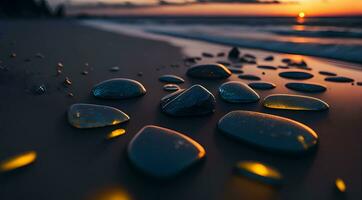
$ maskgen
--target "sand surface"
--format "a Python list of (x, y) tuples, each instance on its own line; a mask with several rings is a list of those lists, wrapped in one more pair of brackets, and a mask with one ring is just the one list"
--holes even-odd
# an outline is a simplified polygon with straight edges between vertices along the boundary
[[(0, 88), (1, 92), (0, 115), (0, 160), (27, 150), (36, 150), (39, 158), (33, 165), (13, 173), (0, 175), (0, 199), (86, 199), (100, 192), (122, 188), (133, 199), (334, 199), (360, 199), (361, 195), (362, 87), (348, 83), (332, 83), (323, 81), (323, 77), (316, 73), (320, 70), (327, 70), (362, 81), (362, 72), (358, 67), (348, 63), (335, 62), (302, 56), (313, 69), (315, 76), (311, 81), (322, 83), (329, 87), (326, 93), (310, 95), (325, 100), (332, 107), (327, 112), (301, 112), (264, 109), (261, 103), (239, 105), (227, 104), (221, 100), (217, 93), (218, 86), (225, 81), (202, 81), (185, 77), (186, 66), (170, 67), (170, 64), (180, 64), (186, 50), (165, 42), (131, 37), (82, 26), (72, 21), (19, 21), (0, 21), (0, 64), (9, 70), (0, 70)], [(316, 152), (306, 156), (286, 156), (259, 150), (221, 135), (216, 128), (217, 121), (227, 112), (238, 109), (251, 110), (284, 116), (302, 122), (314, 129), (320, 135), (320, 145)], [(207, 150), (207, 159), (171, 180), (158, 181), (142, 174), (131, 166), (126, 155), (127, 144), (138, 130), (149, 124), (159, 125), (182, 132), (199, 142)], [(201, 84), (213, 92), (217, 100), (217, 109), (215, 113), (206, 117), (173, 118), (160, 113), (159, 100), (167, 93), (161, 89), (163, 85), (157, 78), (164, 74), (173, 74), (183, 76), (187, 81), (180, 86), (186, 88), (196, 83)], [(131, 118), (129, 122), (118, 126), (85, 130), (76, 129), (67, 124), (66, 113), (68, 106), (74, 103), (91, 103), (114, 106), (129, 114)], [(143, 83), (148, 93), (143, 97), (134, 99), (110, 101), (96, 99), (89, 94), (92, 86), (100, 81), (116, 77), (135, 79)], [(272, 188), (237, 177), (231, 171), (236, 162), (241, 160), (256, 160), (272, 165), (281, 171), (285, 178), (285, 185), (279, 189)], [(264, 80), (276, 83), (278, 88), (268, 91), (258, 91), (262, 98), (269, 94), (278, 93), (303, 94), (286, 89), (284, 85), (288, 80), (278, 77), (278, 73), (284, 70), (269, 71), (246, 65), (243, 69), (246, 73), (259, 75)], [(252, 53), (261, 58), (266, 55), (274, 55), (277, 59), (270, 65), (280, 65), (280, 59), (285, 57), (302, 58), (297, 55), (275, 54), (268, 52), (246, 49), (240, 49), (245, 53)], [(219, 46), (196, 42), (187, 41), (199, 45), (192, 53), (227, 51), (229, 47)], [(334, 181), (338, 176), (347, 182), (347, 193), (341, 196), (334, 191)], [(32, 85), (41, 83), (47, 84), (47, 94), (38, 96), (29, 91)], [(105, 139), (109, 132), (120, 127), (125, 128), (128, 133), (111, 141)], [(65, 65), (62, 76), (56, 77), (56, 65), (59, 61)], [(72, 80), (72, 86), (67, 88), (62, 85), (65, 75)], [(112, 73), (108, 69), (114, 66), (120, 66), (120, 71)], [(43, 59), (34, 57), (38, 53), (45, 55)], [(18, 54), (15, 58), (8, 57), (11, 52)], [(85, 76), (80, 73), (84, 70), (88, 70), (89, 74)], [(218, 58), (204, 61), (208, 62), (226, 59)], [(75, 97), (68, 97), (67, 92), (73, 92)], [(235, 75), (229, 80), (239, 80)], [(83, 63), (90, 63), (88, 68)], [(140, 71), (144, 76), (137, 76)], [(31, 61), (25, 62), (28, 57)]]

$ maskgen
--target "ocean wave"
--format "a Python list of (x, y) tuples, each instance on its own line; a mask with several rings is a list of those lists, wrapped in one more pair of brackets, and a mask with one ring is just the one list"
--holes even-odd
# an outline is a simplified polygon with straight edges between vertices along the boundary
[(329, 58), (353, 62), (362, 63), (362, 46), (358, 45), (329, 44), (305, 43), (299, 43), (279, 41), (267, 40), (256, 40), (221, 36), (204, 34), (200, 34), (189, 32), (180, 32), (160, 30), (150, 29), (146, 29), (145, 31), (155, 34), (167, 35), (170, 36), (183, 38), (187, 39), (198, 40), (220, 44), (240, 47), (260, 49), (285, 53), (300, 54)]

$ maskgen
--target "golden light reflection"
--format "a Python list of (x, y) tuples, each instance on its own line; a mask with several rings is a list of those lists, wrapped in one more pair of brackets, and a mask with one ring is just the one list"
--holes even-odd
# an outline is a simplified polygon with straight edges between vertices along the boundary
[(129, 194), (124, 190), (120, 187), (119, 187), (111, 186), (113, 187), (104, 188), (98, 191), (87, 198), (85, 199), (96, 200), (131, 200), (131, 198)]
[(0, 165), (0, 172), (5, 172), (9, 171), (22, 167), (26, 166), (32, 163), (36, 160), (37, 156), (37, 153), (34, 151), (31, 151), (27, 152), (17, 155), (6, 160), (1, 162)]
[(279, 171), (271, 167), (261, 163), (252, 161), (242, 161), (237, 163), (237, 168), (240, 169), (244, 170), (249, 173), (255, 174), (260, 176), (273, 179), (277, 179), (278, 180), (282, 178), (282, 176)]
[(337, 191), (344, 192), (346, 191), (346, 185), (344, 181), (340, 178), (337, 178), (335, 181), (336, 188), (339, 190)]
[(126, 133), (126, 130), (124, 129), (117, 129), (113, 131), (107, 135), (107, 139), (111, 139), (122, 135)]

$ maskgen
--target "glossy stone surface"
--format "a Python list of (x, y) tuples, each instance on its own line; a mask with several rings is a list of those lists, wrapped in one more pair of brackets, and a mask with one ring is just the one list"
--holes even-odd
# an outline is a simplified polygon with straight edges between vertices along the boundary
[(219, 87), (219, 93), (222, 99), (230, 103), (249, 103), (259, 101), (260, 97), (254, 90), (244, 83), (236, 81), (231, 81), (223, 84)]
[(281, 173), (276, 169), (272, 167), (262, 163), (254, 161), (241, 161), (236, 164), (235, 170), (237, 174), (244, 176), (253, 180), (254, 180), (267, 184), (278, 185), (282, 183), (283, 177)]
[(296, 121), (286, 118), (274, 115), (256, 112), (239, 110), (230, 112), (221, 118), (218, 123), (218, 128), (222, 133), (237, 139), (267, 150), (277, 151), (287, 153), (303, 153), (317, 146), (318, 140), (318, 136), (312, 129), (305, 125)]
[(270, 95), (265, 98), (263, 103), (265, 107), (276, 109), (295, 110), (305, 110), (316, 111), (325, 110), (329, 109), (329, 105), (325, 102), (317, 98), (306, 96), (299, 95), (283, 94), (272, 94), (274, 95)]
[(114, 79), (110, 79), (102, 82), (94, 86), (92, 90), (92, 93), (95, 97), (109, 99), (124, 99), (136, 97), (144, 95), (146, 93), (146, 89), (145, 88), (142, 84), (137, 81), (129, 79), (123, 78), (116, 78)]
[(173, 130), (156, 126), (150, 125), (142, 128), (132, 139), (128, 146), (128, 156), (131, 162), (136, 168), (149, 175), (159, 178), (167, 178), (178, 174), (182, 171), (204, 158), (206, 153), (204, 148), (194, 140), (181, 133), (177, 132)]
[(341, 76), (332, 76), (334, 77), (329, 77), (325, 78), (325, 81), (333, 82), (337, 82), (344, 83), (354, 82), (354, 80), (350, 78)]
[(303, 80), (312, 78), (314, 76), (311, 74), (306, 72), (296, 71), (288, 71), (284, 72), (278, 73), (280, 74), (278, 75), (284, 78), (290, 79)]
[(169, 115), (176, 116), (193, 116), (209, 114), (215, 112), (215, 107), (216, 101), (214, 95), (201, 85), (193, 85), (193, 86), (182, 92), (163, 106), (162, 107), (162, 111)]
[(259, 90), (268, 90), (273, 89), (277, 86), (273, 83), (267, 82), (252, 82), (248, 84), (251, 88)]
[(185, 82), (183, 78), (180, 77), (175, 75), (171, 75), (167, 74), (168, 75), (163, 75), (159, 77), (159, 81), (169, 83), (173, 83), (178, 84), (183, 83)]
[(241, 74), (243, 75), (239, 75), (238, 78), (246, 80), (261, 80), (261, 78), (257, 76), (248, 74)]
[(160, 101), (161, 107), (162, 107), (175, 98), (184, 91), (186, 90), (183, 89), (181, 89), (165, 96), (161, 99), (161, 103)]
[(69, 107), (67, 116), (68, 118), (68, 122), (73, 126), (77, 128), (94, 128), (107, 126), (114, 125), (127, 121), (131, 118), (127, 114), (113, 107), (100, 105), (90, 104), (86, 104), (78, 103), (72, 105)]
[(174, 84), (167, 84), (163, 86), (163, 89), (166, 91), (176, 91), (180, 89), (180, 87), (178, 85)]
[(337, 76), (337, 74), (332, 72), (324, 71), (319, 71), (319, 74), (327, 76)]
[(277, 67), (266, 65), (258, 65), (257, 68), (271, 70), (277, 70)]
[(316, 83), (297, 82), (290, 82), (292, 83), (287, 83), (285, 86), (290, 89), (297, 91), (312, 93), (317, 93), (326, 91), (326, 86)]
[(224, 65), (218, 64), (204, 64), (202, 65), (195, 65), (191, 67), (187, 70), (187, 75), (191, 77), (205, 79), (225, 79), (229, 77), (230, 77), (231, 73), (229, 69), (227, 69)]

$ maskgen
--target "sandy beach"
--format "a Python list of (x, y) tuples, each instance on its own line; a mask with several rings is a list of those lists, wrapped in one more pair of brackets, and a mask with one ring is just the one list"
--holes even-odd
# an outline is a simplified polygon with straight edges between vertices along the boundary
[[(362, 67), (357, 64), (300, 55), (283, 54), (251, 49), (240, 48), (242, 53), (250, 53), (256, 55), (261, 64), (279, 66), (281, 58), (304, 59), (312, 69), (313, 79), (307, 81), (322, 83), (327, 87), (327, 92), (318, 94), (306, 94), (287, 89), (284, 84), (291, 81), (279, 77), (278, 73), (286, 69), (279, 69), (275, 71), (259, 69), (252, 65), (243, 65), (244, 73), (258, 75), (265, 81), (269, 81), (278, 85), (275, 89), (267, 91), (257, 90), (262, 99), (270, 94), (280, 93), (309, 95), (326, 101), (330, 106), (329, 111), (319, 112), (275, 110), (264, 108), (262, 102), (238, 105), (225, 103), (218, 95), (218, 86), (227, 80), (216, 81), (192, 79), (184, 74), (188, 68), (181, 61), (187, 56), (200, 56), (202, 52), (216, 53), (221, 52), (227, 53), (231, 47), (196, 41), (180, 39), (175, 43), (168, 43), (167, 39), (134, 37), (74, 21), (58, 20), (1, 20), (0, 25), (0, 67), (0, 87), (1, 91), (0, 116), (0, 160), (24, 151), (35, 150), (38, 154), (37, 162), (28, 167), (10, 174), (0, 174), (0, 199), (89, 199), (101, 192), (121, 187), (133, 199), (341, 199), (361, 199), (361, 151), (362, 87), (355, 84), (326, 82), (317, 71), (324, 70), (334, 72), (352, 78), (356, 81), (362, 81)], [(287, 117), (306, 124), (319, 134), (320, 143), (316, 151), (304, 156), (294, 156), (277, 154), (257, 149), (224, 136), (216, 128), (218, 120), (231, 110), (250, 110)], [(156, 180), (141, 173), (132, 166), (127, 158), (126, 151), (127, 145), (137, 131), (146, 125), (151, 124), (166, 127), (183, 133), (197, 141), (206, 149), (206, 159), (202, 162), (170, 180)], [(186, 88), (194, 84), (202, 84), (216, 96), (216, 112), (211, 115), (200, 117), (179, 118), (167, 116), (161, 112), (159, 104), (161, 98), (168, 93), (162, 89), (163, 83), (158, 81), (158, 77), (164, 74), (172, 74), (181, 76), (187, 81), (179, 86)], [(110, 127), (82, 130), (71, 127), (66, 120), (67, 108), (74, 103), (90, 103), (112, 106), (126, 112), (131, 118), (129, 122)], [(237, 178), (231, 171), (238, 160), (255, 160), (267, 163), (279, 169), (284, 176), (285, 182), (281, 188), (277, 189), (254, 183), (248, 183)], [(102, 100), (94, 98), (90, 93), (92, 87), (98, 82), (117, 77), (139, 80), (146, 88), (147, 92), (143, 97), (126, 100)], [(348, 193), (337, 194), (334, 187), (334, 180), (340, 176), (346, 181)], [(120, 127), (126, 129), (126, 134), (113, 140), (106, 140), (106, 134)], [(32, 92), (32, 86), (45, 83), (47, 90), (45, 94), (37, 95)], [(217, 58), (204, 58), (200, 63), (227, 61), (226, 56)], [(56, 76), (56, 67), (59, 62), (63, 63), (64, 69), (61, 75)], [(263, 61), (263, 57), (273, 55), (275, 59), (271, 62)], [(64, 87), (65, 76), (72, 81), (71, 86)], [(112, 72), (108, 69), (119, 65), (120, 71)], [(238, 79), (237, 75), (232, 75), (229, 80), (247, 81)], [(81, 74), (84, 70), (89, 71), (87, 75)], [(12, 58), (8, 55), (13, 53), (17, 56)], [(73, 93), (75, 97), (69, 97), (69, 92)], [(182, 49), (176, 44), (184, 44)], [(40, 53), (44, 58), (36, 57)]]

